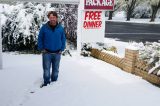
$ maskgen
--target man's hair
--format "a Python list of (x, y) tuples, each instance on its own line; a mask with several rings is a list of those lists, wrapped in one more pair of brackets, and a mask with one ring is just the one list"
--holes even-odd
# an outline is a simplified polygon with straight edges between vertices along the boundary
[(58, 15), (57, 12), (53, 11), (49, 11), (47, 15), (48, 19), (51, 14), (52, 14), (52, 15), (57, 17), (58, 19)]

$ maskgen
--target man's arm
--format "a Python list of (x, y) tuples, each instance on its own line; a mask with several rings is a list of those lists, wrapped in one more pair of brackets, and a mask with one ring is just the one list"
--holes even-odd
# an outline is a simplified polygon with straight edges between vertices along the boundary
[(43, 29), (44, 30), (43, 26), (42, 26), (39, 33), (38, 38), (38, 50), (42, 51), (44, 49), (43, 46), (44, 42), (42, 41), (44, 41), (43, 37), (44, 35), (43, 31), (44, 33)]
[(66, 46), (66, 37), (64, 29), (63, 28), (63, 32), (61, 37), (62, 43), (61, 51), (65, 51), (64, 50)]

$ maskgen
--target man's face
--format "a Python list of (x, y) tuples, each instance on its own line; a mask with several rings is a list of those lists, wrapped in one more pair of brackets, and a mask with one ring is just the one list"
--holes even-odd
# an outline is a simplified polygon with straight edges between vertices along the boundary
[(57, 23), (57, 17), (55, 16), (52, 15), (54, 14), (50, 14), (49, 18), (48, 16), (50, 23), (50, 25), (55, 26)]

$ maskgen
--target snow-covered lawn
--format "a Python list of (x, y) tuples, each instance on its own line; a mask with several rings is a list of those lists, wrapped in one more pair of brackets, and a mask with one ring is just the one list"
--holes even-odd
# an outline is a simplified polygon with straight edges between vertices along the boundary
[(155, 21), (156, 22), (150, 22), (150, 19), (137, 19), (131, 18), (131, 20), (130, 21), (126, 21), (126, 18), (121, 18), (115, 17), (114, 16), (112, 20), (108, 20), (108, 17), (106, 17), (106, 21), (120, 22), (129, 23), (134, 23), (147, 24), (160, 24), (160, 18), (156, 18)]
[(3, 53), (4, 70), (0, 70), (0, 106), (153, 106), (159, 106), (160, 88), (157, 87), (138, 77), (125, 72), (120, 69), (113, 66), (102, 61), (89, 57), (81, 57), (76, 54), (76, 52), (72, 52), (73, 57), (66, 56), (62, 57), (60, 69), (59, 80), (56, 82), (48, 86), (43, 88), (39, 88), (42, 81), (42, 76), (41, 55), (37, 55), (25, 54), (18, 55), (15, 53)]
[(118, 41), (118, 39), (106, 38), (104, 40), (105, 44), (106, 44), (110, 46), (115, 46), (117, 48), (117, 52), (119, 56), (124, 57), (125, 55), (125, 48), (131, 44), (133, 42), (126, 42)]
[(126, 15), (124, 11), (119, 11), (121, 12), (118, 12), (114, 15), (116, 16), (113, 16), (112, 20), (108, 20), (108, 17), (106, 17), (106, 21), (110, 21), (119, 22), (131, 23), (135, 23), (148, 24), (160, 24), (160, 18), (157, 17), (155, 20), (155, 22), (150, 22), (150, 18), (142, 19), (131, 18), (130, 21), (126, 21)]

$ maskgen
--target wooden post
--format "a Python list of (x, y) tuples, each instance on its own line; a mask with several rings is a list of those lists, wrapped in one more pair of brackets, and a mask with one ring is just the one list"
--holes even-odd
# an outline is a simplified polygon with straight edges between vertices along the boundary
[(0, 69), (1, 71), (3, 67), (2, 64), (3, 66), (2, 59), (2, 42), (1, 29), (1, 11), (0, 13)]
[(79, 1), (78, 10), (78, 19), (77, 32), (77, 51), (79, 55), (81, 54), (82, 42), (81, 38), (82, 34), (82, 13), (83, 5), (83, 1)]
[(138, 50), (134, 50), (128, 49), (126, 47), (125, 52), (125, 56), (124, 60), (125, 58), (124, 67), (124, 71), (131, 73), (134, 73), (135, 67), (135, 63), (138, 56), (139, 51)]

